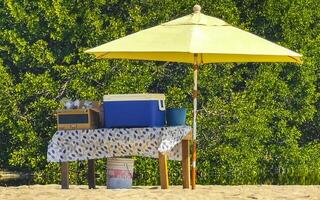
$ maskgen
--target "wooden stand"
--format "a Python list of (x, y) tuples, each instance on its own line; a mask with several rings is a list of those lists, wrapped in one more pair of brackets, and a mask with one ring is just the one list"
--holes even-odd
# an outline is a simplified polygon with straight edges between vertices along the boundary
[[(185, 189), (189, 189), (190, 187), (190, 160), (189, 145), (189, 141), (192, 140), (192, 133), (190, 132), (187, 136), (183, 138), (182, 143), (182, 170), (183, 188)], [(159, 154), (159, 161), (160, 175), (160, 179), (161, 189), (168, 189), (169, 187), (168, 169), (167, 162), (167, 155), (160, 153)]]
[(92, 108), (88, 109), (67, 109), (57, 110), (57, 126), (58, 130), (67, 130), (86, 129), (91, 129), (98, 128), (99, 124), (99, 110), (98, 110)]
[[(191, 139), (192, 141), (192, 133), (190, 132), (187, 136), (183, 138), (182, 143), (182, 170), (183, 188), (185, 189), (189, 189), (190, 187), (190, 155), (189, 150), (190, 152), (189, 143)], [(168, 165), (168, 156), (159, 152), (159, 159), (160, 177), (161, 189), (167, 189), (169, 188)], [(95, 162), (92, 158), (92, 160), (88, 160), (88, 181), (89, 189), (93, 189), (96, 188), (95, 175)], [(64, 189), (69, 189), (69, 181), (68, 177), (69, 175), (68, 162), (62, 162), (61, 165), (61, 188)]]

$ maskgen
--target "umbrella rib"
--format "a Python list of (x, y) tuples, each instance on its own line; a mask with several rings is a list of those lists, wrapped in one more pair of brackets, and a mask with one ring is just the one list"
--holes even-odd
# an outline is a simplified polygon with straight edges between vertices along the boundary
[(195, 24), (189, 23), (191, 24), (174, 24), (170, 25), (172, 24), (166, 25), (168, 24), (163, 24), (160, 26), (196, 26), (194, 25), (201, 26), (207, 26), (211, 27), (226, 26), (232, 26), (228, 24), (219, 25), (215, 25), (201, 24), (193, 23)]
[(296, 57), (290, 56), (289, 57), (293, 59), (298, 63), (301, 63), (302, 61), (298, 59), (294, 58)]
[(102, 55), (97, 56), (98, 59), (102, 58), (107, 54), (110, 52), (105, 52), (107, 53), (103, 53)]

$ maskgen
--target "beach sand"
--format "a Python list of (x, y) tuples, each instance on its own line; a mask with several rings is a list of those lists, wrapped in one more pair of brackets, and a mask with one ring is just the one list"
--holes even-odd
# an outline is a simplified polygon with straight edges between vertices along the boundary
[(83, 200), (88, 199), (92, 200), (97, 199), (101, 200), (112, 199), (126, 199), (130, 200), (147, 199), (181, 200), (183, 199), (198, 200), (212, 199), (216, 200), (229, 199), (275, 199), (279, 200), (286, 199), (294, 200), (307, 199), (320, 200), (320, 186), (274, 186), (268, 185), (246, 186), (206, 186), (198, 185), (196, 190), (182, 189), (182, 186), (172, 186), (167, 190), (161, 190), (160, 187), (137, 186), (130, 189), (109, 190), (102, 186), (98, 186), (98, 189), (90, 190), (85, 186), (81, 186), (71, 185), (69, 190), (61, 190), (59, 185), (33, 185), (31, 186), (7, 187), (0, 187), (0, 200), (56, 200), (60, 199), (67, 200)]

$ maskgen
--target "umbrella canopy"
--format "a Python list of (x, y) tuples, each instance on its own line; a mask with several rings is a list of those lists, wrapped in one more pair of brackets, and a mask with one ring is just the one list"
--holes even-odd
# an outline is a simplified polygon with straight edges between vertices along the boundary
[(301, 55), (288, 49), (266, 40), (255, 35), (232, 26), (220, 19), (205, 15), (200, 12), (201, 8), (199, 5), (195, 5), (192, 14), (174, 20), (127, 36), (85, 51), (87, 53), (93, 54), (98, 58), (106, 58), (148, 60), (165, 61), (192, 63), (194, 67), (193, 110), (193, 140), (192, 183), (192, 189), (195, 189), (196, 171), (196, 141), (197, 125), (196, 121), (197, 111), (197, 95), (198, 65), (208, 63), (247, 62), (288, 62), (301, 63)]
[(110, 58), (131, 59), (148, 60), (167, 61), (189, 63), (194, 63), (194, 54), (198, 54), (198, 63), (244, 62), (292, 62), (301, 63), (301, 55), (290, 50), (268, 41), (255, 35), (232, 26), (220, 19), (202, 14), (199, 10), (191, 14), (163, 24), (144, 30), (138, 32), (85, 51), (87, 53), (95, 54), (97, 58)]

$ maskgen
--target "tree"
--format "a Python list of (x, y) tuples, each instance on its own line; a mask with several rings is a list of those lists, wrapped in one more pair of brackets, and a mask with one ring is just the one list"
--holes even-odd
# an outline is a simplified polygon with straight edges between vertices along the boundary
[[(36, 181), (40, 183), (59, 183), (59, 165), (46, 162), (46, 147), (56, 128), (55, 110), (60, 107), (59, 100), (64, 97), (76, 99), (102, 100), (103, 94), (114, 93), (161, 92), (167, 94), (168, 104), (174, 105), (178, 103), (188, 108), (188, 122), (191, 126), (191, 110), (192, 70), (189, 65), (173, 63), (118, 60), (97, 60), (83, 53), (86, 49), (190, 13), (194, 1), (117, 0), (71, 1), (20, 1), (4, 0), (0, 5), (0, 53), (2, 60), (0, 64), (0, 107), (3, 112), (0, 115), (0, 167), (32, 171), (36, 172)], [(319, 2), (315, 0), (266, 0), (262, 1), (250, 0), (203, 0), (198, 3), (203, 7), (202, 12), (222, 19), (235, 26), (257, 34), (303, 54), (304, 58), (304, 65), (282, 64), (233, 64), (205, 65), (200, 67), (199, 132), (199, 184), (225, 184), (288, 183), (307, 184), (320, 182), (319, 137), (319, 61), (320, 20)], [(135, 184), (156, 184), (158, 180), (157, 160), (136, 158)], [(76, 183), (85, 183), (85, 162), (71, 164), (71, 182)], [(172, 183), (180, 184), (180, 163), (170, 162)], [(97, 165), (97, 173), (104, 173), (104, 161), (100, 160)], [(104, 185), (105, 177), (101, 176), (97, 182)], [(318, 175), (313, 178), (310, 173)]]

